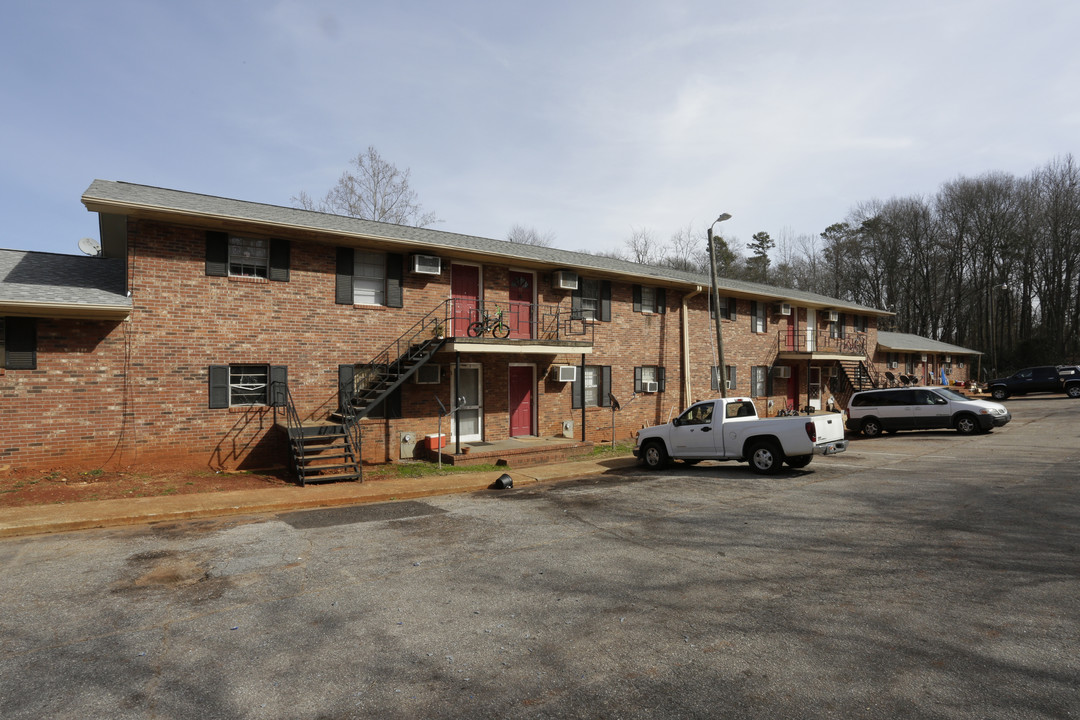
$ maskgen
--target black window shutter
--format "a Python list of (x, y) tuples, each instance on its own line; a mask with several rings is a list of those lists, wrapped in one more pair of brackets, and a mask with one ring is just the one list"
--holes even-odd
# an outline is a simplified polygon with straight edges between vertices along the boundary
[(225, 365), (211, 365), (208, 370), (209, 402), (209, 409), (215, 409), (228, 408), (230, 404), (229, 371), (229, 366)]
[(764, 366), (761, 368), (765, 374), (765, 380), (766, 396), (773, 396), (773, 374), (770, 367)]
[(336, 277), (335, 300), (336, 304), (353, 304), (353, 288), (354, 254), (352, 248), (338, 247), (336, 254)]
[(633, 308), (633, 312), (642, 312), (642, 286), (635, 284), (632, 286)]
[(270, 369), (271, 393), (270, 391), (269, 405), (276, 407), (285, 407), (287, 404), (287, 366), (271, 366)]
[(720, 390), (720, 368), (717, 366), (711, 366), (711, 390), (716, 391)]
[(583, 283), (579, 283), (579, 288), (572, 291), (571, 300), (571, 319), (582, 319), (582, 291), (581, 287)]
[(386, 273), (387, 277), (386, 288), (386, 306), (391, 307), (399, 308), (403, 307), (403, 291), (402, 284), (404, 255), (395, 253), (388, 253), (386, 257)]
[(611, 282), (604, 279), (601, 283), (600, 314), (600, 320), (604, 322), (610, 322), (611, 318)]
[(575, 409), (579, 409), (582, 407), (584, 388), (584, 379), (581, 372), (581, 368), (579, 366), (579, 379), (571, 383), (572, 389), (571, 388), (572, 408)]
[(666, 387), (666, 374), (664, 366), (657, 367), (658, 392), (664, 392)]
[(734, 321), (736, 320), (736, 313), (737, 303), (736, 298), (732, 297), (727, 298), (729, 316), (729, 320)]
[(642, 392), (642, 367), (635, 367), (634, 372), (634, 392), (638, 393)]
[(338, 409), (343, 410), (345, 406), (345, 400), (344, 396), (346, 391), (351, 392), (355, 391), (354, 383), (355, 373), (355, 366), (351, 364), (342, 364), (338, 366), (338, 381), (339, 385), (338, 400)]
[(205, 275), (210, 276), (228, 276), (228, 234), (224, 232), (206, 231), (206, 238)]
[(599, 405), (603, 407), (610, 407), (611, 381), (611, 366), (601, 366), (601, 385), (600, 389)]
[(735, 389), (737, 384), (736, 377), (736, 366), (730, 366), (727, 379), (730, 384), (730, 389)]
[(758, 304), (757, 301), (751, 301), (750, 305), (751, 329), (753, 333), (756, 329), (757, 308)]
[(666, 288), (658, 288), (655, 295), (656, 299), (656, 311), (660, 314), (666, 314)]
[(269, 270), (268, 276), (270, 281), (288, 282), (290, 269), (290, 244), (288, 240), (280, 239), (270, 239)]
[(716, 309), (714, 306), (714, 296), (711, 291), (708, 296), (708, 306), (710, 313), (710, 319), (715, 319), (716, 315)]
[(13, 370), (36, 370), (37, 322), (36, 318), (8, 317), (5, 323), (5, 337), (6, 357), (5, 368)]

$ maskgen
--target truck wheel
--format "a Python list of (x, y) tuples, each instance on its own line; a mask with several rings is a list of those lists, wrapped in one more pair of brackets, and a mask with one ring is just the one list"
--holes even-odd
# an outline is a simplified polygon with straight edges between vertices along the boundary
[(991, 396), (996, 400), (1006, 400), (1009, 396), (1008, 390), (1004, 387), (1000, 386), (996, 386), (991, 389)]
[(960, 435), (969, 435), (977, 433), (979, 431), (980, 427), (975, 417), (969, 414), (965, 414), (958, 417), (955, 424), (956, 429)]
[(803, 455), (801, 456), (788, 457), (786, 463), (793, 468), (802, 468), (807, 466), (811, 462), (813, 455)]
[(1065, 391), (1067, 395), (1071, 398), (1080, 398), (1080, 384), (1073, 384), (1066, 387)]
[(642, 450), (642, 460), (645, 466), (651, 470), (658, 470), (663, 468), (667, 465), (668, 459), (667, 453), (662, 443), (653, 441), (646, 444)]
[(879, 436), (882, 432), (882, 427), (880, 421), (876, 418), (871, 417), (864, 419), (861, 427), (861, 431), (864, 436), (868, 438), (874, 438)]
[(748, 456), (749, 464), (752, 471), (759, 474), (775, 474), (782, 468), (783, 456), (779, 447), (774, 441), (764, 440), (756, 443), (751, 447)]

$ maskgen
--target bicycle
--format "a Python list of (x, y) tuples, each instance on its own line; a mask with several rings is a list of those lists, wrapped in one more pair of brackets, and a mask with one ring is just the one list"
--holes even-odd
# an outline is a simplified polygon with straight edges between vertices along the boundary
[(510, 330), (510, 326), (503, 321), (503, 309), (498, 309), (496, 313), (490, 314), (485, 310), (482, 311), (481, 319), (470, 323), (466, 331), (470, 337), (481, 337), (490, 331), (493, 337), (503, 339), (508, 337)]

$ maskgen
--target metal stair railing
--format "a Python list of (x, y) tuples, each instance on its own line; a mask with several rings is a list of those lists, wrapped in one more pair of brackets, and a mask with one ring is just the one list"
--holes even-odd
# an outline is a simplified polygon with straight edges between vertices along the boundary
[(290, 447), (290, 455), (293, 462), (294, 470), (303, 486), (304, 483), (304, 473), (306, 466), (306, 461), (303, 437), (303, 425), (295, 406), (288, 383), (276, 381), (272, 383), (272, 397), (275, 407), (284, 407), (286, 418), (287, 431)]

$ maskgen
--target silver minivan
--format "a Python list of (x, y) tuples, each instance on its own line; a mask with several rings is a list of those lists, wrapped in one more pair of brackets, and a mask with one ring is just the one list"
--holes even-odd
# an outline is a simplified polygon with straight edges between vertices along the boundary
[(960, 434), (972, 434), (1003, 426), (1011, 420), (1011, 414), (1002, 404), (970, 398), (948, 387), (916, 387), (912, 388), (887, 388), (855, 392), (848, 403), (847, 429), (860, 432), (867, 437), (877, 437), (884, 431), (939, 429), (955, 428)]

